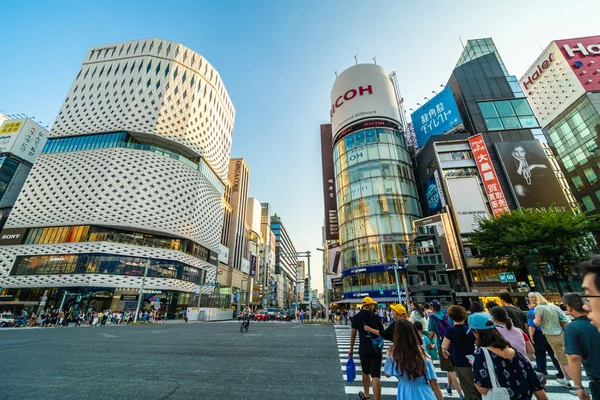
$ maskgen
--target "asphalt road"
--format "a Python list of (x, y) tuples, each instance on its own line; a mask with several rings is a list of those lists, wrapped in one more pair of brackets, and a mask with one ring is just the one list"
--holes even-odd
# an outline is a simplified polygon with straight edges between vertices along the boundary
[(240, 333), (238, 322), (221, 323), (167, 324), (163, 325), (60, 328), (0, 329), (0, 399), (224, 399), (248, 400), (259, 399), (346, 399), (333, 326), (269, 322), (252, 322), (249, 332)]

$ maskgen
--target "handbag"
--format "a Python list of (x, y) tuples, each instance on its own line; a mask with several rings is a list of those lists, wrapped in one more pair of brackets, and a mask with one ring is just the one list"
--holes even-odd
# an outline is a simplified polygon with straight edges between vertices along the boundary
[(346, 364), (346, 378), (348, 383), (352, 383), (355, 380), (356, 376), (356, 368), (355, 363), (352, 357), (349, 357), (349, 358)]
[[(383, 352), (384, 345), (384, 341), (381, 336), (377, 336), (373, 337), (374, 336), (370, 334), (372, 333), (367, 333), (367, 337), (371, 339), (373, 351), (376, 353), (374, 354), (381, 355)], [(367, 326), (366, 323), (362, 322), (364, 326)]]
[(492, 385), (492, 389), (488, 390), (487, 394), (482, 394), (482, 399), (487, 400), (511, 400), (507, 389), (499, 385), (491, 357), (487, 348), (482, 347), (486, 361), (488, 369), (488, 373)]

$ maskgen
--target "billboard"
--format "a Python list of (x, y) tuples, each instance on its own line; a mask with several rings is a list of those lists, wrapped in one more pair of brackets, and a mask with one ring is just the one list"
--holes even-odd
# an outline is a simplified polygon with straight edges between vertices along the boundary
[(569, 203), (541, 144), (537, 139), (518, 142), (499, 142), (495, 144), (496, 150), (506, 175), (511, 185), (514, 196), (521, 208), (548, 207), (552, 205), (559, 207), (568, 207)]
[(585, 37), (561, 40), (555, 42), (570, 67), (576, 75), (584, 89), (587, 92), (600, 90), (600, 80), (589, 75), (592, 73), (597, 73), (597, 66), (594, 64), (600, 60), (600, 36)]
[(446, 204), (444, 195), (443, 191), (437, 170), (429, 177), (425, 189), (425, 197), (427, 204), (427, 215), (431, 215), (435, 214), (441, 210)]
[(19, 120), (6, 120), (0, 127), (0, 153), (11, 153), (20, 158), (28, 162), (33, 163), (37, 157), (42, 151), (47, 140), (48, 131), (30, 119), (21, 119)]
[(462, 122), (454, 97), (448, 86), (421, 107), (411, 114), (412, 121), (418, 147), (425, 145), (430, 136), (444, 134)]
[(332, 130), (334, 137), (345, 127), (365, 119), (384, 117), (399, 122), (401, 121), (394, 87), (387, 71), (379, 65), (373, 64), (359, 64), (348, 69), (341, 73), (335, 81), (330, 95), (331, 101), (331, 107), (330, 111)]
[(332, 279), (340, 278), (342, 269), (343, 269), (341, 257), (341, 250), (340, 246), (338, 242), (328, 244), (328, 249), (327, 257), (328, 267), (328, 273)]
[(223, 245), (224, 244), (219, 244), (219, 253), (218, 257), (219, 261), (220, 262), (224, 264), (228, 264), (229, 258), (229, 249), (228, 247)]
[(243, 258), (241, 261), (241, 271), (246, 274), (250, 274), (250, 261), (246, 259)]
[(506, 202), (505, 197), (499, 182), (482, 135), (478, 134), (469, 138), (469, 144), (476, 162), (477, 167), (487, 195), (494, 217), (510, 211)]
[(331, 124), (323, 124), (320, 127), (321, 141), (322, 171), (325, 221), (325, 240), (339, 240), (338, 233), (338, 221), (337, 208), (335, 178), (333, 155), (333, 148)]
[(445, 180), (447, 185), (454, 212), (457, 218), (459, 232), (462, 234), (473, 233), (478, 224), (477, 221), (480, 218), (488, 218), (488, 214), (483, 195), (481, 192), (480, 185), (477, 177), (468, 177), (464, 178), (455, 178)]

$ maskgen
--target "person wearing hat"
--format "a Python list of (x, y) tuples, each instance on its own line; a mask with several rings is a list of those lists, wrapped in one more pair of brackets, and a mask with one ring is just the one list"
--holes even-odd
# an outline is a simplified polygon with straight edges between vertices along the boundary
[[(370, 327), (365, 327), (365, 330), (373, 334), (380, 336), (384, 339), (389, 341), (393, 341), (395, 329), (395, 323), (391, 323), (386, 329), (381, 331)], [(395, 304), (390, 306), (395, 321), (402, 320), (408, 320), (408, 315), (406, 309), (402, 304)]]
[(379, 331), (383, 331), (383, 325), (379, 316), (373, 312), (377, 304), (372, 298), (367, 296), (362, 300), (362, 310), (352, 318), (352, 326), (350, 348), (348, 356), (352, 358), (357, 331), (359, 335), (359, 354), (361, 363), (362, 375), (362, 380), (364, 392), (359, 392), (359, 398), (363, 400), (370, 399), (369, 393), (372, 380), (374, 400), (380, 400), (381, 396), (381, 384), (380, 380), (383, 354), (377, 354), (373, 348), (370, 333), (365, 329), (375, 327)]
[[(472, 369), (474, 377), (475, 387), (480, 394), (485, 395), (491, 390), (506, 391), (510, 398), (530, 399), (533, 395), (538, 400), (547, 400), (548, 398), (532, 365), (522, 354), (513, 349), (497, 329), (491, 316), (486, 313), (476, 313), (468, 317), (469, 332), (474, 333), (478, 347), (475, 351)], [(494, 366), (491, 370), (489, 365)], [(493, 385), (491, 379), (495, 380)]]

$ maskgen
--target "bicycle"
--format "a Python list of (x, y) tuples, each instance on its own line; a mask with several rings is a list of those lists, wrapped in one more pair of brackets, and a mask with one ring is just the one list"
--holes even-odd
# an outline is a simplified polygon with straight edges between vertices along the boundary
[(244, 330), (247, 332), (249, 328), (249, 324), (250, 320), (249, 321), (249, 316), (245, 316), (242, 321), (242, 323), (240, 327), (240, 332), (243, 332)]

